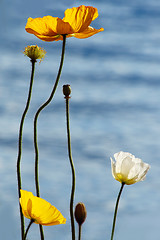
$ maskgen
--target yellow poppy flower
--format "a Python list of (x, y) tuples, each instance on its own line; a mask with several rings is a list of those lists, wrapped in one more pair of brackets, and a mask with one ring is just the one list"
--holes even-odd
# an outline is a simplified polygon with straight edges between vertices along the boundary
[(92, 28), (94, 27), (89, 26), (91, 22), (97, 18), (98, 16), (98, 12), (96, 8), (90, 6), (86, 6), (82, 5), (78, 7), (74, 7), (65, 11), (65, 18), (61, 19), (57, 17), (47, 16), (42, 17), (44, 18), (28, 18), (28, 20), (25, 29), (27, 32), (33, 34), (40, 39), (44, 41), (54, 41), (63, 40), (63, 35), (66, 35), (66, 37), (74, 37), (82, 39), (83, 38), (87, 38), (95, 34), (104, 30), (103, 28), (97, 29)]
[(59, 210), (58, 210), (48, 202), (45, 200), (41, 198), (35, 196), (30, 192), (24, 190), (20, 190), (21, 194), (20, 202), (22, 209), (23, 215), (27, 218), (34, 220), (34, 223), (48, 226), (61, 224), (65, 224), (66, 222), (66, 220), (60, 212)]

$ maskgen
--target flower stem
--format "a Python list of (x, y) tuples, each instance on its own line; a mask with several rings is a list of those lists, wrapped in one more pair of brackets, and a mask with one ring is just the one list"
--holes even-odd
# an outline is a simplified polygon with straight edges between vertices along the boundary
[(72, 240), (75, 240), (75, 227), (74, 220), (73, 205), (75, 189), (75, 177), (76, 179), (75, 175), (75, 171), (72, 157), (71, 148), (71, 143), (70, 132), (69, 115), (69, 98), (66, 97), (66, 111), (67, 127), (67, 131), (68, 147), (68, 153), (71, 167), (72, 173), (72, 185), (70, 201), (70, 212), (71, 222), (72, 236)]
[[(33, 79), (34, 81), (35, 64), (36, 60), (31, 60), (32, 66), (31, 76), (30, 80), (30, 84), (29, 89), (28, 96), (25, 108), (21, 118), (20, 126), (19, 131), (19, 136), (18, 149), (17, 166), (17, 172), (18, 190), (18, 195), (20, 199), (20, 193), (21, 185), (21, 170), (20, 166), (21, 162), (22, 148), (22, 144), (23, 126), (25, 117), (29, 108), (32, 93)], [(22, 240), (24, 239), (25, 226), (24, 223), (24, 217), (22, 213), (22, 210), (20, 204), (19, 205), (20, 210), (21, 228), (21, 234)]]
[[(36, 193), (37, 197), (40, 197), (39, 182), (38, 168), (39, 162), (39, 154), (38, 150), (37, 135), (37, 123), (38, 117), (41, 111), (50, 103), (54, 96), (55, 91), (56, 91), (61, 74), (64, 60), (65, 49), (66, 41), (66, 35), (63, 35), (63, 43), (62, 48), (61, 59), (59, 68), (55, 83), (53, 87), (52, 91), (48, 99), (40, 106), (35, 115), (34, 120), (34, 139), (35, 157), (35, 177)], [(41, 225), (38, 226), (40, 226), (40, 230), (41, 240), (45, 239), (44, 238), (43, 229)]]
[(79, 224), (79, 231), (78, 236), (78, 240), (81, 240), (81, 236), (82, 224)]
[(29, 224), (27, 228), (24, 236), (24, 240), (26, 239), (27, 235), (28, 232), (31, 226), (34, 221), (35, 220), (31, 219)]
[(119, 193), (117, 198), (114, 214), (113, 223), (112, 227), (111, 240), (113, 240), (114, 233), (116, 220), (118, 208), (120, 198), (123, 188), (125, 184), (126, 183), (122, 183)]

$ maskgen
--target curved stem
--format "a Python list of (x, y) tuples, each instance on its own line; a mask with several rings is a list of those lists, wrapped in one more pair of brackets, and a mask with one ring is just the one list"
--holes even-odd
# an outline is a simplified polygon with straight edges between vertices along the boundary
[(118, 208), (120, 198), (123, 188), (125, 184), (126, 183), (122, 183), (119, 193), (117, 198), (114, 214), (113, 223), (112, 227), (111, 240), (113, 240), (114, 233), (116, 220)]
[(35, 220), (31, 219), (29, 224), (27, 228), (24, 236), (24, 240), (26, 239), (28, 232), (31, 226), (34, 221)]
[[(38, 146), (37, 139), (37, 123), (38, 117), (41, 111), (50, 103), (54, 96), (55, 91), (56, 91), (61, 74), (64, 60), (65, 49), (66, 41), (66, 35), (63, 35), (63, 44), (62, 48), (61, 59), (59, 68), (55, 83), (53, 87), (52, 91), (49, 98), (48, 98), (46, 102), (43, 103), (37, 111), (35, 115), (34, 122), (34, 139), (35, 157), (35, 177), (36, 193), (37, 197), (40, 197), (39, 182), (39, 176), (38, 172), (39, 158)], [(41, 225), (40, 224), (40, 228), (41, 240), (45, 239), (44, 238), (43, 229)]]
[(66, 97), (66, 112), (67, 126), (67, 130), (68, 146), (68, 153), (71, 167), (72, 173), (72, 185), (70, 201), (70, 212), (71, 222), (72, 236), (72, 240), (75, 240), (75, 229), (74, 218), (73, 205), (75, 189), (75, 182), (76, 178), (75, 175), (75, 171), (72, 157), (71, 148), (71, 143), (70, 132), (69, 115), (69, 98)]
[[(20, 121), (19, 136), (18, 149), (17, 166), (17, 173), (18, 191), (18, 195), (20, 199), (20, 195), (21, 183), (21, 170), (20, 166), (21, 162), (22, 146), (22, 142), (23, 128), (24, 120), (26, 115), (29, 108), (31, 98), (33, 82), (34, 78), (35, 64), (36, 61), (35, 60), (31, 60), (32, 66), (31, 76), (28, 97), (24, 111), (22, 115), (21, 122)], [(22, 210), (20, 204), (19, 205), (20, 210), (21, 226), (21, 230), (22, 240), (24, 239), (25, 226), (24, 223), (24, 217), (22, 213)]]

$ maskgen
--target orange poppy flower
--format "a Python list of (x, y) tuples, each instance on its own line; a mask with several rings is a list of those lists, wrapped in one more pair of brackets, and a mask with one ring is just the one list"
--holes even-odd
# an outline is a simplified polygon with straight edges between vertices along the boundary
[(24, 190), (20, 190), (21, 194), (20, 202), (22, 209), (23, 214), (25, 217), (30, 219), (34, 221), (34, 223), (48, 226), (60, 224), (65, 224), (66, 222), (66, 220), (57, 208), (55, 207), (45, 200), (41, 198), (35, 196), (30, 192)]
[(87, 38), (95, 34), (104, 30), (103, 28), (97, 29), (92, 28), (94, 27), (89, 26), (91, 22), (97, 18), (98, 16), (98, 12), (96, 8), (90, 6), (86, 6), (82, 5), (78, 7), (74, 7), (65, 11), (65, 16), (63, 19), (56, 17), (49, 16), (45, 16), (42, 18), (28, 18), (28, 20), (25, 29), (27, 32), (33, 34), (40, 39), (44, 41), (54, 41), (63, 40), (63, 35), (66, 35), (66, 37), (72, 37), (81, 38), (79, 39)]

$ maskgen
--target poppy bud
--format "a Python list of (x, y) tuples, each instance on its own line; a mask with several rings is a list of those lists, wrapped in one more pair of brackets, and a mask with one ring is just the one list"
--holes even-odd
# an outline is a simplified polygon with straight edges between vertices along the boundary
[(86, 218), (87, 214), (87, 213), (84, 203), (81, 202), (77, 204), (75, 208), (75, 214), (74, 212), (75, 218), (76, 220), (79, 225), (82, 225), (84, 222)]
[(67, 99), (71, 93), (71, 88), (69, 84), (65, 85), (63, 85), (63, 94), (64, 94)]

